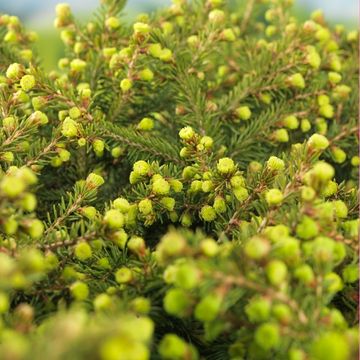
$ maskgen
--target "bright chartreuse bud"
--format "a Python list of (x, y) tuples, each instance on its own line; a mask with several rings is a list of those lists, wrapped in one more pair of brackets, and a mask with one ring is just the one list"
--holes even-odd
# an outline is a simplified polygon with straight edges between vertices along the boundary
[(161, 205), (163, 205), (166, 209), (168, 211), (173, 211), (175, 206), (175, 199), (170, 197), (163, 197), (160, 201)]
[(71, 9), (69, 5), (70, 4), (64, 3), (59, 3), (58, 5), (57, 3), (55, 10), (56, 10), (56, 14), (59, 18), (64, 19), (66, 19), (71, 16)]
[(272, 171), (281, 171), (285, 169), (285, 164), (283, 160), (275, 156), (271, 156), (268, 160), (267, 163), (267, 168)]
[(30, 236), (32, 239), (36, 239), (40, 238), (43, 234), (44, 230), (44, 225), (42, 221), (37, 219), (33, 219), (26, 224), (26, 231)]
[(131, 282), (133, 279), (133, 273), (130, 268), (124, 267), (122, 267), (118, 269), (115, 274), (115, 280), (120, 284), (125, 284)]
[(26, 92), (30, 91), (34, 87), (36, 83), (35, 78), (33, 75), (25, 75), (21, 78), (20, 82), (21, 88)]
[(160, 58), (162, 52), (162, 48), (160, 44), (158, 43), (153, 43), (155, 44), (151, 44), (148, 49), (149, 52), (153, 57)]
[(97, 295), (93, 302), (95, 310), (98, 311), (106, 310), (110, 308), (112, 308), (111, 307), (113, 303), (111, 298), (112, 297), (107, 294), (104, 293)]
[(285, 117), (283, 121), (283, 126), (284, 126), (289, 129), (293, 130), (298, 128), (299, 126), (299, 122), (296, 116), (294, 115), (290, 115), (286, 117)]
[(78, 123), (69, 117), (68, 117), (63, 121), (62, 125), (62, 129), (61, 132), (64, 136), (68, 138), (75, 137), (78, 135)]
[(80, 72), (84, 71), (87, 65), (88, 64), (84, 61), (80, 59), (75, 59), (71, 61), (70, 66), (71, 70), (75, 72)]
[(83, 216), (90, 220), (94, 220), (96, 216), (97, 212), (96, 208), (92, 206), (85, 206), (81, 208), (80, 211)]
[(256, 323), (265, 321), (269, 319), (271, 311), (271, 303), (269, 299), (265, 298), (259, 298), (255, 297), (254, 299), (253, 297), (245, 307), (245, 312), (248, 318), (252, 323)]
[(137, 22), (133, 24), (133, 29), (135, 33), (143, 35), (147, 35), (150, 32), (151, 28), (147, 23), (139, 22)]
[(87, 177), (86, 180), (86, 184), (91, 188), (97, 188), (104, 184), (105, 181), (104, 181), (103, 177), (99, 175), (94, 173), (90, 173)]
[(122, 249), (124, 249), (126, 245), (128, 239), (128, 235), (125, 231), (124, 229), (120, 229), (113, 233), (111, 238), (113, 242), (117, 245)]
[(340, 164), (345, 162), (347, 156), (344, 150), (343, 150), (339, 147), (335, 146), (331, 148), (331, 154), (333, 158), (334, 162)]
[(195, 135), (195, 133), (192, 127), (188, 126), (187, 126), (183, 128), (179, 131), (179, 137), (183, 140), (188, 141), (192, 139)]
[(149, 199), (144, 199), (139, 202), (138, 207), (139, 211), (144, 215), (148, 215), (152, 213), (153, 211), (152, 201)]
[(206, 181), (202, 181), (201, 188), (203, 192), (208, 193), (212, 191), (214, 187), (214, 185), (212, 181), (210, 180), (204, 180)]
[(118, 229), (123, 227), (125, 222), (123, 214), (118, 210), (116, 209), (111, 209), (107, 211), (106, 212), (104, 216), (104, 221), (110, 229)]
[(242, 202), (246, 199), (247, 199), (249, 195), (248, 191), (245, 187), (241, 186), (240, 187), (233, 189), (233, 193), (235, 197), (238, 201)]
[(356, 155), (352, 157), (351, 160), (351, 165), (355, 167), (359, 167), (360, 163), (360, 157)]
[(154, 123), (153, 119), (146, 117), (145, 117), (138, 123), (137, 128), (137, 129), (145, 131), (149, 131), (153, 129), (154, 127)]
[(34, 211), (37, 205), (37, 200), (34, 194), (28, 193), (26, 193), (21, 200), (21, 206), (24, 211), (30, 212)]
[(272, 285), (278, 286), (282, 284), (286, 279), (287, 275), (287, 268), (285, 264), (281, 261), (277, 260), (272, 260), (267, 264), (266, 269), (266, 273), (269, 280)]
[(188, 293), (181, 289), (174, 288), (167, 291), (163, 301), (164, 308), (167, 313), (171, 315), (176, 316), (181, 318), (186, 316), (190, 313), (192, 302), (191, 298), (189, 297)]
[(317, 236), (319, 231), (317, 223), (310, 217), (306, 216), (304, 216), (301, 221), (297, 226), (296, 228), (296, 232), (297, 236), (303, 239), (307, 240)]
[(275, 130), (272, 135), (273, 138), (276, 142), (285, 143), (289, 141), (289, 135), (287, 131), (287, 130), (282, 128), (282, 129)]
[(305, 87), (305, 81), (302, 75), (303, 74), (297, 73), (294, 74), (288, 77), (288, 82), (291, 86), (295, 88), (304, 89)]
[(267, 202), (269, 206), (273, 206), (278, 205), (282, 202), (284, 197), (282, 192), (278, 189), (274, 188), (267, 191), (265, 195), (266, 202)]
[(199, 37), (195, 35), (192, 35), (187, 38), (187, 44), (192, 47), (196, 47), (198, 46), (200, 42)]
[(12, 80), (16, 80), (20, 78), (20, 77), (24, 71), (24, 67), (20, 64), (16, 63), (10, 64), (6, 71), (6, 77)]
[(234, 42), (236, 40), (236, 36), (232, 28), (227, 28), (223, 30), (220, 35), (222, 40), (230, 42)]
[(348, 209), (345, 203), (341, 200), (335, 200), (337, 201), (333, 201), (334, 211), (335, 209), (335, 215), (339, 218), (346, 218), (348, 215)]
[(214, 221), (217, 215), (215, 210), (212, 206), (208, 205), (206, 205), (202, 207), (200, 211), (200, 215), (204, 221), (209, 222)]
[(270, 250), (270, 245), (269, 243), (266, 239), (256, 236), (249, 239), (244, 246), (244, 251), (246, 256), (250, 258), (250, 259), (259, 260), (263, 258), (268, 254)]
[(320, 180), (325, 182), (330, 180), (334, 177), (335, 173), (335, 171), (333, 167), (329, 164), (323, 161), (318, 161), (314, 166), (312, 170), (311, 171), (314, 176), (315, 177)]
[(148, 68), (145, 68), (139, 72), (139, 76), (141, 80), (146, 81), (152, 81), (154, 77), (154, 75), (153, 71)]
[(92, 251), (90, 245), (86, 242), (80, 242), (75, 246), (75, 250), (74, 251), (75, 255), (78, 260), (84, 261), (92, 257)]
[(122, 80), (121, 79), (120, 86), (121, 90), (125, 93), (129, 91), (132, 88), (133, 84), (132, 80), (127, 78), (126, 78)]
[(2, 123), (2, 128), (8, 132), (14, 131), (16, 127), (18, 124), (18, 122), (16, 118), (12, 116), (7, 117), (3, 118)]
[(338, 73), (333, 71), (330, 71), (328, 74), (328, 78), (330, 83), (333, 84), (337, 84), (341, 82), (342, 78), (341, 74)]
[(215, 320), (218, 316), (220, 309), (222, 301), (221, 297), (215, 294), (210, 294), (201, 299), (201, 300), (196, 306), (194, 311), (194, 315), (196, 319), (202, 322), (209, 322)]
[(213, 206), (214, 209), (216, 213), (220, 214), (225, 212), (226, 210), (226, 203), (223, 197), (219, 196), (217, 196), (214, 201)]
[(95, 139), (92, 144), (93, 149), (97, 156), (102, 156), (104, 151), (105, 145), (104, 141), (100, 139)]
[(302, 132), (308, 132), (311, 128), (311, 124), (309, 120), (305, 118), (301, 120), (300, 127)]
[(233, 160), (227, 157), (219, 159), (219, 160), (217, 164), (217, 170), (222, 174), (228, 174), (234, 172), (234, 171), (236, 167)]
[(188, 346), (186, 342), (175, 334), (166, 334), (162, 339), (159, 344), (158, 349), (160, 355), (162, 359), (186, 359), (188, 352)]
[(355, 264), (350, 264), (345, 267), (342, 272), (342, 277), (345, 283), (352, 283), (358, 281), (359, 277), (359, 268), (358, 264), (357, 264), (353, 263)]
[(324, 136), (320, 134), (313, 134), (309, 139), (307, 144), (310, 147), (317, 150), (325, 150), (329, 145), (329, 140)]
[(317, 69), (320, 67), (321, 62), (321, 58), (315, 47), (311, 46), (307, 46), (307, 53), (306, 60), (307, 62), (312, 68)]
[(10, 307), (10, 303), (8, 295), (6, 293), (0, 292), (0, 314), (4, 314), (8, 311)]
[(162, 178), (157, 178), (159, 179), (154, 180), (152, 184), (152, 191), (157, 195), (166, 195), (169, 193), (170, 189), (170, 184), (166, 180)]
[(122, 147), (118, 146), (117, 146), (111, 149), (111, 156), (116, 159), (120, 157), (124, 153), (124, 149)]
[(136, 162), (135, 162), (133, 166), (133, 170), (136, 174), (140, 176), (144, 176), (147, 175), (150, 170), (150, 166), (146, 161), (140, 160)]
[(266, 350), (268, 350), (276, 348), (280, 345), (281, 339), (279, 327), (277, 324), (273, 323), (266, 323), (261, 325), (256, 329), (255, 334), (255, 340), (258, 345), (262, 348)]
[(46, 125), (48, 122), (49, 121), (47, 115), (44, 113), (40, 111), (35, 111), (30, 115), (29, 120), (31, 123), (41, 125)]
[(180, 288), (188, 290), (195, 288), (198, 283), (200, 279), (198, 270), (194, 264), (190, 263), (181, 263), (183, 264), (177, 266), (177, 269), (175, 275), (175, 285), (176, 285)]
[(140, 256), (142, 256), (143, 255), (146, 248), (145, 241), (142, 237), (136, 236), (132, 236), (127, 243), (127, 246), (130, 251)]
[(110, 30), (116, 30), (120, 25), (120, 20), (118, 18), (114, 17), (108, 17), (105, 22), (105, 26)]
[(78, 119), (81, 115), (81, 110), (77, 107), (73, 107), (69, 110), (69, 114), (70, 118), (74, 120)]
[(159, 59), (165, 62), (170, 62), (172, 60), (173, 56), (173, 54), (171, 50), (167, 48), (163, 49), (162, 49), (159, 56)]
[(70, 290), (71, 294), (76, 300), (81, 301), (87, 299), (89, 295), (89, 289), (87, 284), (81, 281), (77, 281), (71, 285)]
[(334, 117), (334, 107), (330, 104), (326, 104), (321, 106), (320, 106), (319, 110), (319, 114), (325, 118), (330, 119)]
[(251, 116), (251, 111), (249, 107), (247, 106), (241, 106), (236, 109), (235, 112), (238, 118), (242, 120), (249, 120)]
[(200, 244), (200, 247), (203, 254), (208, 257), (213, 257), (217, 255), (219, 251), (219, 246), (215, 240), (211, 238), (207, 238), (203, 240), (202, 240)]
[(346, 360), (350, 359), (350, 349), (347, 341), (345, 335), (340, 333), (327, 331), (320, 334), (311, 345), (310, 352), (311, 359), (322, 360)]
[(170, 185), (172, 190), (176, 193), (178, 193), (182, 191), (183, 187), (183, 185), (181, 181), (180, 180), (172, 179), (173, 180), (169, 180)]
[(312, 283), (315, 277), (313, 270), (309, 265), (305, 264), (299, 266), (294, 270), (294, 274), (295, 278), (305, 284), (309, 284)]
[(214, 24), (222, 24), (225, 19), (225, 15), (224, 11), (217, 9), (211, 10), (208, 16), (209, 22), (213, 23)]
[(116, 198), (113, 202), (114, 209), (115, 208), (119, 210), (123, 213), (127, 213), (129, 211), (130, 207), (130, 205), (127, 199), (123, 198)]

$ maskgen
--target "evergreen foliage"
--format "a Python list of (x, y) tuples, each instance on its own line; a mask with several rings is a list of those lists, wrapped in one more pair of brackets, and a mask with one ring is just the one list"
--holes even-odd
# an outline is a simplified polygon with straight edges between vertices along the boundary
[(357, 32), (346, 32), (342, 26), (329, 27), (320, 11), (314, 12), (304, 24), (289, 15), (292, 0), (193, 0), (174, 0), (170, 7), (149, 15), (142, 13), (130, 27), (121, 20), (124, 0), (104, 0), (90, 23), (78, 24), (67, 4), (57, 5), (55, 25), (60, 31), (68, 57), (59, 60), (59, 70), (45, 73), (32, 47), (37, 35), (26, 30), (15, 16), (0, 15), (0, 358), (5, 360), (48, 359), (150, 360), (230, 359), (349, 360), (357, 358), (358, 228), (358, 69)]

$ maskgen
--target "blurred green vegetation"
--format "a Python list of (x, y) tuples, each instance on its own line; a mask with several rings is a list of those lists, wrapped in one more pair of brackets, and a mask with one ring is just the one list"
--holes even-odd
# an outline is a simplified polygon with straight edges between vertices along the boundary
[[(65, 56), (63, 43), (60, 38), (60, 31), (50, 27), (37, 30), (39, 39), (36, 45), (37, 50), (42, 60), (44, 69), (48, 71), (56, 69), (57, 65), (58, 59)], [(294, 6), (292, 12), (293, 16), (297, 17), (300, 21), (304, 21), (309, 18), (310, 11), (303, 6)], [(331, 19), (327, 20), (332, 24), (342, 23), (347, 29), (358, 29), (358, 24), (356, 20), (338, 21)], [(125, 21), (129, 21), (137, 15), (131, 11), (128, 11), (126, 15)], [(84, 17), (84, 21), (87, 19)]]

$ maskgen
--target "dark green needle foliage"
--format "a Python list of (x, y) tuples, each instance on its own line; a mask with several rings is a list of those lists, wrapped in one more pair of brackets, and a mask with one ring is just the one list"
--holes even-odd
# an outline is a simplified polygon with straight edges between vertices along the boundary
[(80, 25), (66, 4), (57, 5), (55, 22), (66, 49), (66, 57), (59, 60), (58, 69), (46, 74), (32, 46), (37, 36), (23, 27), (16, 16), (0, 15), (0, 358), (4, 360), (138, 360), (157, 359), (180, 360), (259, 360), (274, 359), (305, 360), (348, 360), (357, 359), (358, 227), (357, 175), (358, 171), (358, 32), (346, 32), (342, 26), (329, 27), (320, 10), (303, 24), (290, 15), (292, 0), (239, 0), (228, 3), (223, 0), (174, 0), (171, 6), (152, 14), (140, 14), (134, 24), (128, 25), (122, 19), (123, 0), (104, 0), (90, 23)]

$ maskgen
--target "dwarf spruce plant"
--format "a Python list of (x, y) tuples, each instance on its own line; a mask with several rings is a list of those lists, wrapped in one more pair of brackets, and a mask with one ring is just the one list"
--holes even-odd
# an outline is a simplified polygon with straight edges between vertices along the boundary
[(144, 360), (149, 359), (188, 360), (288, 359), (293, 360), (349, 360), (357, 358), (358, 226), (357, 176), (359, 164), (357, 131), (358, 99), (358, 32), (347, 32), (341, 25), (330, 27), (319, 10), (303, 23), (291, 16), (291, 0), (203, 0), (195, 1), (177, 0), (169, 7), (152, 14), (140, 14), (130, 26), (121, 16), (124, 0), (103, 0), (92, 21), (85, 24), (78, 23), (67, 4), (57, 4), (55, 25), (64, 44), (66, 56), (58, 61), (58, 69), (46, 74), (32, 45), (37, 35), (24, 29), (16, 16), (0, 15), (0, 358), (5, 360), (56, 359)]

